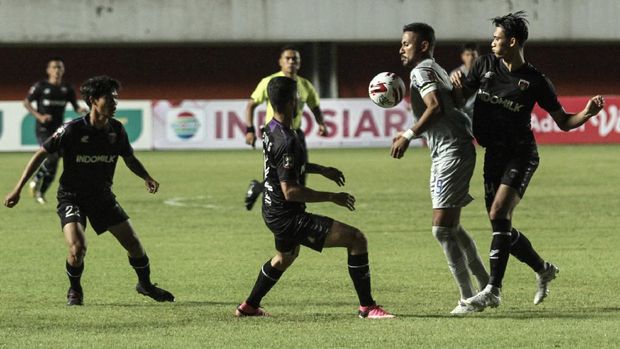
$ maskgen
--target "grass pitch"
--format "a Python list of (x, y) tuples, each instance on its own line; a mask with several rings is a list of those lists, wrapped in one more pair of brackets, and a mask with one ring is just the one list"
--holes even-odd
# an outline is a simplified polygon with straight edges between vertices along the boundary
[[(311, 161), (340, 168), (346, 175), (346, 189), (358, 198), (355, 213), (331, 204), (308, 204), (310, 212), (328, 215), (360, 228), (368, 237), (375, 299), (399, 318), (385, 321), (370, 321), (356, 318), (357, 300), (347, 272), (345, 249), (328, 249), (321, 254), (303, 248), (299, 258), (262, 302), (273, 318), (233, 318), (234, 307), (248, 295), (261, 266), (274, 252), (272, 235), (263, 224), (259, 207), (248, 213), (243, 206), (244, 191), (250, 179), (261, 177), (262, 155), (257, 151), (184, 152), (149, 152), (137, 154), (155, 178), (161, 182), (161, 193), (148, 195), (141, 181), (119, 163), (114, 190), (129, 215), (151, 258), (153, 280), (176, 295), (176, 304), (158, 304), (134, 292), (136, 278), (122, 249), (109, 233), (98, 237), (87, 228), (88, 250), (83, 278), (85, 307), (64, 306), (68, 282), (64, 272), (65, 248), (52, 194), (48, 206), (36, 205), (24, 189), (21, 203), (15, 209), (0, 208), (0, 252), (0, 347), (90, 348), (319, 347), (355, 347), (368, 346), (437, 348), (522, 347), (602, 348), (620, 346), (620, 275), (618, 271), (620, 253), (619, 210), (620, 167), (618, 161), (619, 146), (551, 146), (541, 148), (541, 165), (515, 215), (514, 225), (525, 232), (542, 256), (562, 268), (558, 278), (552, 284), (550, 298), (534, 307), (535, 277), (528, 267), (511, 257), (504, 284), (503, 306), (464, 318), (448, 316), (459, 297), (441, 250), (430, 231), (431, 214), (428, 190), (429, 160), (427, 149), (411, 149), (401, 161), (390, 159), (388, 149), (310, 150)], [(490, 241), (490, 227), (484, 211), (481, 175), (483, 153), (480, 149), (471, 192), (478, 199), (464, 210), (462, 223), (475, 238), (485, 261)], [(11, 189), (31, 154), (1, 154), (0, 189), (2, 196)], [(309, 178), (310, 188), (339, 191), (334, 183), (317, 176)]]

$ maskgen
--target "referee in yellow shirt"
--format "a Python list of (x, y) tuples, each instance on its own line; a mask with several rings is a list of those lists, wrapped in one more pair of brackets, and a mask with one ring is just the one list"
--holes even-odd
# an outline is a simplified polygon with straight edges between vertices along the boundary
[[(256, 107), (267, 101), (267, 110), (265, 123), (267, 123), (273, 118), (274, 112), (267, 95), (267, 86), (270, 80), (274, 77), (283, 76), (288, 77), (297, 81), (298, 96), (297, 111), (292, 123), (292, 127), (299, 138), (300, 142), (305, 150), (307, 150), (304, 133), (301, 129), (301, 124), (304, 105), (308, 105), (312, 112), (319, 127), (318, 134), (321, 136), (327, 136), (327, 131), (319, 105), (319, 98), (311, 82), (308, 80), (298, 75), (301, 63), (300, 51), (295, 46), (287, 45), (282, 48), (280, 52), (279, 63), (281, 70), (262, 79), (252, 94), (246, 108), (246, 144), (251, 145), (254, 149), (256, 140), (256, 134), (253, 122)], [(263, 190), (263, 183), (256, 180), (252, 180), (246, 194), (245, 205), (247, 210), (251, 210), (258, 197)], [(301, 180), (300, 184), (305, 185), (305, 175)]]

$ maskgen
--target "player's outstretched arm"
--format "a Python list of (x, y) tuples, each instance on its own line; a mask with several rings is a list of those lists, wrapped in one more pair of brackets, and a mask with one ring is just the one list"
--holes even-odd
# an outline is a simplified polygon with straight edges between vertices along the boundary
[(562, 107), (557, 111), (550, 113), (550, 114), (558, 126), (564, 131), (568, 131), (581, 126), (591, 118), (598, 114), (604, 106), (604, 98), (600, 94), (591, 98), (584, 109), (578, 113), (567, 113)]
[(159, 187), (159, 183), (150, 176), (145, 168), (141, 162), (133, 155), (122, 157), (127, 167), (136, 175), (144, 180), (147, 190), (151, 193), (156, 193)]
[(347, 208), (352, 211), (355, 210), (355, 199), (352, 195), (343, 192), (339, 193), (325, 192), (317, 191), (303, 186), (295, 182), (281, 181), (280, 184), (286, 200), (288, 201), (301, 202), (332, 202), (336, 204)]
[(6, 195), (4, 203), (5, 206), (11, 208), (15, 206), (19, 201), (21, 192), (28, 180), (37, 169), (46, 157), (48, 153), (44, 148), (40, 148), (32, 157), (26, 166), (23, 172), (21, 177), (15, 187), (11, 192)]
[(320, 174), (329, 179), (335, 182), (339, 186), (344, 186), (345, 182), (345, 178), (342, 172), (336, 168), (332, 167), (328, 167), (317, 164), (312, 163), (308, 163), (306, 166), (306, 173), (313, 173)]

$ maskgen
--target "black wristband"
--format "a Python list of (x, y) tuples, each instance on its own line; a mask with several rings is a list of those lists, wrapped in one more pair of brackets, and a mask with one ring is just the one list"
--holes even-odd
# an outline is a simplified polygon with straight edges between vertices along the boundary
[(248, 126), (250, 127), (246, 127), (246, 133), (255, 133), (255, 129), (254, 126)]

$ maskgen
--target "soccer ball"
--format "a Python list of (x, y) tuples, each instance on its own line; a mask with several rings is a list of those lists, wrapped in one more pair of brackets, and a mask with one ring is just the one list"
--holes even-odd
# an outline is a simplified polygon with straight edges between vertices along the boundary
[(404, 96), (406, 91), (405, 85), (402, 79), (394, 73), (388, 72), (383, 72), (376, 75), (371, 81), (369, 85), (369, 97), (375, 104), (383, 108), (390, 108), (395, 106), (400, 103)]

